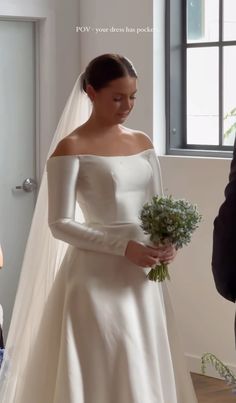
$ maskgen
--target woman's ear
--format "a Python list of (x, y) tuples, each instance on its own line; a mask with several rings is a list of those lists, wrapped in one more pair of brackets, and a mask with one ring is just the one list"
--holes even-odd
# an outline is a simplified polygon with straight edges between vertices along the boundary
[(92, 103), (94, 101), (96, 94), (96, 92), (91, 84), (88, 84), (86, 87), (86, 92)]

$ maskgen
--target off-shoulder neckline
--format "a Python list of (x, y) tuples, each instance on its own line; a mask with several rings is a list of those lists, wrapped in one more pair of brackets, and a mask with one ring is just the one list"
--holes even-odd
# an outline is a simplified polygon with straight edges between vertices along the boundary
[(148, 152), (155, 151), (155, 149), (153, 148), (148, 148), (150, 149), (141, 150), (143, 151), (134, 154), (122, 155), (106, 155), (88, 154), (74, 154), (57, 156), (53, 156), (48, 159), (48, 161), (53, 159), (60, 158), (76, 157), (80, 158), (81, 157), (85, 157), (104, 158), (122, 158), (138, 156), (144, 154)]

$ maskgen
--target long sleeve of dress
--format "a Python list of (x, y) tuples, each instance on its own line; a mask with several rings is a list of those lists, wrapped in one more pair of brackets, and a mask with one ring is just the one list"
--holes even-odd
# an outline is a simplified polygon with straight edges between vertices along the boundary
[(129, 240), (98, 229), (94, 229), (83, 223), (79, 223), (75, 219), (77, 184), (80, 166), (79, 156), (58, 156), (49, 159), (47, 163), (48, 187), (48, 202), (49, 206), (48, 217), (48, 222), (53, 236), (81, 249), (124, 256), (127, 245)]
[(155, 150), (154, 148), (153, 151), (150, 155), (149, 161), (152, 167), (153, 173), (153, 183), (154, 187), (153, 191), (155, 195), (162, 196), (164, 196), (164, 192), (163, 188), (162, 177), (161, 169), (159, 160)]

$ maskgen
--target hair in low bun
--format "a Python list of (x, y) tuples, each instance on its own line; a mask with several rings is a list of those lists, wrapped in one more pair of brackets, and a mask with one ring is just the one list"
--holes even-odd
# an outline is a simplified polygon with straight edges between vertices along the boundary
[(80, 86), (81, 90), (83, 90), (86, 94), (86, 88), (87, 84), (86, 79), (86, 73), (85, 71), (81, 74), (80, 79)]
[(81, 87), (86, 93), (86, 86), (89, 84), (97, 91), (108, 86), (109, 82), (113, 80), (127, 76), (137, 78), (137, 74), (135, 69), (131, 61), (127, 58), (121, 55), (117, 54), (108, 53), (99, 56), (90, 61), (83, 74), (81, 78)]

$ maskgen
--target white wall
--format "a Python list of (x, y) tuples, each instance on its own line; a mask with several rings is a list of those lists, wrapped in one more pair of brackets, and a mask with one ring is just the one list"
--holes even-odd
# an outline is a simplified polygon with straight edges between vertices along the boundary
[(4, 1), (0, 1), (0, 18), (6, 18), (27, 19), (37, 21), (38, 29), (38, 54), (39, 58), (37, 61), (40, 99), (38, 128), (40, 141), (39, 150), (40, 155), (39, 168), (39, 172), (42, 172), (49, 146), (59, 118), (66, 100), (69, 94), (80, 69), (79, 48), (78, 36), (75, 28), (78, 23), (79, 17), (79, 4), (78, 0), (70, 0), (66, 1), (62, 0), (24, 0)]
[[(133, 62), (139, 77), (138, 86), (138, 90), (135, 108), (126, 123), (130, 127), (137, 128), (146, 132), (151, 136), (153, 128), (152, 121), (152, 109), (153, 85), (152, 81), (153, 67), (153, 59), (152, 50), (153, 44), (152, 33), (149, 32), (137, 33), (137, 29), (146, 28), (152, 28), (153, 24), (152, 19), (152, 1), (132, 0), (127, 1), (121, 0), (119, 2), (104, 0), (81, 0), (80, 5), (80, 19), (79, 26), (83, 27), (87, 26), (93, 28), (122, 28), (125, 32), (118, 33), (109, 31), (106, 33), (100, 33), (92, 32), (80, 34), (82, 68), (84, 69), (90, 60), (100, 54), (109, 52), (116, 53), (120, 53), (127, 57)], [(126, 27), (135, 28), (135, 33), (130, 33), (126, 32)]]
[[(197, 204), (203, 218), (199, 228), (194, 235), (191, 244), (179, 251), (176, 261), (172, 264), (170, 288), (174, 306), (183, 338), (185, 351), (189, 360), (190, 368), (196, 372), (200, 372), (200, 357), (206, 352), (212, 352), (236, 370), (236, 363), (233, 328), (235, 309), (234, 304), (222, 298), (216, 291), (211, 269), (212, 239), (213, 221), (224, 198), (223, 192), (227, 181), (230, 163), (229, 159), (183, 157), (160, 156), (165, 190), (166, 194), (170, 194), (178, 198), (184, 198)], [(215, 374), (214, 370), (208, 373)]]
[(153, 52), (153, 64), (154, 68), (153, 81), (153, 126), (152, 137), (155, 147), (158, 151), (158, 155), (164, 155), (166, 151), (166, 138), (165, 127), (166, 123), (165, 116), (165, 40), (164, 36), (165, 30), (165, 0), (159, 0), (157, 1), (153, 0), (153, 21), (154, 29)]

